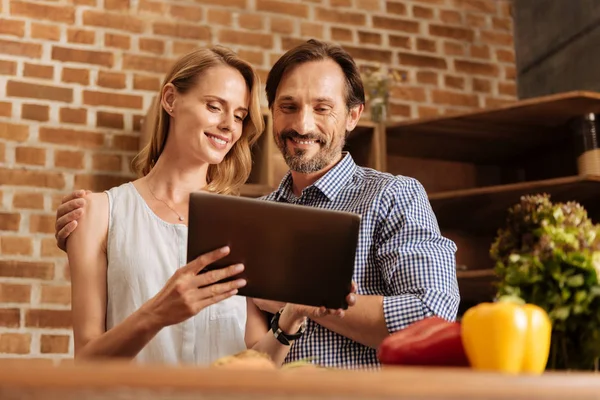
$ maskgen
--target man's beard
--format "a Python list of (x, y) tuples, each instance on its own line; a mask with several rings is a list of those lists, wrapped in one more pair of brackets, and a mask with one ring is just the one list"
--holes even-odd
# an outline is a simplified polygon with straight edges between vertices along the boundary
[[(340, 139), (335, 137), (332, 141), (327, 141), (326, 136), (319, 134), (309, 134), (301, 135), (293, 130), (284, 130), (280, 135), (276, 136), (275, 141), (284, 158), (287, 165), (292, 171), (305, 174), (317, 172), (327, 167), (340, 155), (345, 144), (345, 136)], [(317, 142), (320, 148), (316, 154), (309, 158), (306, 154), (310, 150), (294, 148), (292, 151), (287, 146), (288, 139), (292, 140), (294, 139), (302, 141), (312, 140)]]

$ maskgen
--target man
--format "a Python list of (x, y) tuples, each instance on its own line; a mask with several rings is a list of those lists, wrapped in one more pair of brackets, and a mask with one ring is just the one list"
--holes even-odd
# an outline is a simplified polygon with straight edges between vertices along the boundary
[[(455, 267), (456, 244), (442, 236), (424, 189), (414, 178), (393, 175), (357, 166), (349, 153), (343, 151), (347, 133), (356, 127), (364, 108), (364, 91), (359, 72), (353, 60), (341, 47), (311, 40), (284, 54), (271, 69), (266, 84), (268, 105), (273, 117), (273, 131), (275, 142), (282, 153), (290, 170), (282, 180), (277, 190), (262, 199), (353, 212), (362, 215), (361, 231), (357, 250), (354, 280), (358, 287), (355, 306), (347, 311), (343, 319), (327, 316), (310, 320), (303, 335), (294, 341), (286, 362), (310, 358), (321, 365), (345, 368), (377, 367), (376, 348), (386, 336), (426, 316), (435, 315), (451, 320), (456, 318), (459, 302), (459, 295)], [(75, 207), (67, 205), (57, 211), (57, 236), (60, 246), (64, 247), (64, 238), (73, 227), (60, 231), (71, 219), (65, 213)], [(280, 305), (273, 302), (255, 301), (264, 311), (276, 312)]]

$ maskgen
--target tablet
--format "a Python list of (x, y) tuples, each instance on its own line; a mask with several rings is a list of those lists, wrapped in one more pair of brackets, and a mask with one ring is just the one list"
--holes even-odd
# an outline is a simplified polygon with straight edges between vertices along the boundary
[(203, 254), (226, 245), (230, 247), (229, 255), (205, 268), (202, 272), (243, 262), (245, 270), (237, 276), (247, 280), (247, 285), (238, 291), (238, 295), (255, 298), (337, 309), (347, 309), (346, 296), (350, 293), (359, 234), (360, 218), (358, 214), (235, 196), (213, 194), (205, 192), (192, 192), (189, 199), (189, 223), (187, 249), (188, 263)]

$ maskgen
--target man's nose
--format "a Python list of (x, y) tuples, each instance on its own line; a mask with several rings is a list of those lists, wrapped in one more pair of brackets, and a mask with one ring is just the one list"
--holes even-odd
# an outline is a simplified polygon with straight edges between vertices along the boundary
[(316, 127), (315, 122), (314, 115), (311, 108), (304, 108), (300, 114), (299, 112), (299, 118), (297, 132), (300, 134), (308, 134), (314, 132)]

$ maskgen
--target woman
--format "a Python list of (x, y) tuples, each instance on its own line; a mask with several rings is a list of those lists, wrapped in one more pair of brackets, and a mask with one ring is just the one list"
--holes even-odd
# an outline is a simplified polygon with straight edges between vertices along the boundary
[[(70, 235), (67, 251), (71, 273), (74, 344), (76, 358), (107, 357), (134, 358), (143, 362), (208, 364), (217, 359), (249, 348), (269, 354), (279, 366), (289, 351), (268, 330), (263, 316), (252, 301), (235, 295), (245, 282), (240, 279), (218, 284), (221, 279), (236, 275), (244, 268), (241, 264), (199, 275), (202, 268), (228, 254), (229, 249), (217, 249), (185, 265), (186, 255), (188, 200), (190, 192), (204, 190), (225, 194), (234, 193), (246, 181), (251, 167), (250, 146), (264, 130), (258, 96), (259, 80), (250, 65), (224, 47), (196, 50), (180, 59), (166, 76), (157, 103), (159, 107), (150, 143), (136, 159), (135, 167), (142, 177), (102, 193), (89, 194), (76, 228)], [(287, 304), (280, 317), (280, 327), (287, 333), (297, 333), (307, 315), (315, 309)]]

